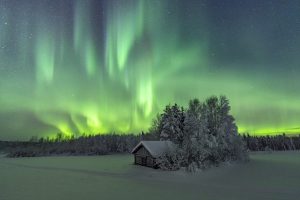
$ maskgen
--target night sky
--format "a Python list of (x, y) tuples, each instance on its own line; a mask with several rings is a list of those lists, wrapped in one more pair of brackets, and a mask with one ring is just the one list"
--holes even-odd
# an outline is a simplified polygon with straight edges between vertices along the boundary
[(0, 139), (27, 139), (31, 136), (52, 136), (59, 132), (66, 134), (125, 133), (147, 131), (153, 117), (168, 104), (176, 102), (186, 107), (189, 99), (196, 97), (202, 100), (211, 95), (224, 94), (230, 99), (232, 110), (240, 132), (249, 132), (253, 134), (300, 133), (300, 0), (263, 0), (230, 0), (226, 1), (218, 0), (102, 0), (0, 0)]

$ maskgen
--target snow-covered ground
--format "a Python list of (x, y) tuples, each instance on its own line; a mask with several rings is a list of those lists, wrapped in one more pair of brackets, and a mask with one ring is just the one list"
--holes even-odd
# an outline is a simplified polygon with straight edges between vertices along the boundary
[(130, 155), (121, 155), (86, 157), (52, 157), (30, 158), (0, 158), (0, 200), (91, 200), (128, 199), (132, 200), (136, 199), (151, 200), (163, 199), (164, 200), (171, 199), (220, 200), (248, 199), (255, 200), (300, 199), (300, 152), (292, 152), (258, 153), (251, 154), (251, 161), (246, 164), (240, 164), (210, 169), (203, 172), (198, 172), (194, 174), (190, 174), (183, 171), (171, 172), (166, 172), (133, 165), (133, 157)]

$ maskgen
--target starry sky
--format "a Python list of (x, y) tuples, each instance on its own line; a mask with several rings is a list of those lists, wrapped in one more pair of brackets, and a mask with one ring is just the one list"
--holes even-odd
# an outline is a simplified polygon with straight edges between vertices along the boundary
[(31, 136), (52, 136), (59, 132), (70, 135), (105, 133), (138, 133), (143, 130), (147, 131), (153, 117), (168, 104), (176, 102), (186, 107), (189, 99), (196, 97), (202, 100), (211, 95), (225, 95), (230, 99), (232, 111), (240, 131), (258, 135), (274, 134), (281, 132), (296, 134), (300, 132), (300, 1), (296, 0), (250, 0), (231, 0), (225, 1), (211, 0), (48, 0), (0, 0), (0, 139), (10, 140), (17, 139), (27, 139)]

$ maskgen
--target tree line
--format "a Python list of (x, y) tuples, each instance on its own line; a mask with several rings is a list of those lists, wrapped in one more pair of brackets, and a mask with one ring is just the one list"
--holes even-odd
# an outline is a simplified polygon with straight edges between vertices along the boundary
[(283, 133), (282, 135), (268, 136), (251, 136), (248, 134), (243, 135), (243, 139), (247, 145), (247, 149), (251, 151), (279, 151), (296, 150), (300, 150), (300, 135), (296, 136), (287, 136), (287, 135)]
[[(157, 136), (149, 133), (142, 133), (138, 135), (133, 134), (121, 135), (116, 134), (100, 135), (88, 135), (77, 137), (72, 136), (66, 137), (59, 133), (57, 136), (51, 139), (47, 137), (43, 138), (32, 137), (27, 141), (0, 141), (0, 152), (6, 153), (11, 157), (30, 157), (39, 156), (62, 155), (103, 155), (115, 153), (130, 153), (134, 146), (142, 140), (158, 140)], [(288, 136), (284, 134), (272, 136), (252, 136), (248, 134), (245, 134), (240, 137), (244, 142), (248, 151), (277, 151), (300, 150), (300, 136)]]
[(42, 156), (65, 155), (103, 155), (117, 153), (129, 153), (134, 147), (141, 139), (141, 135), (128, 134), (122, 135), (117, 134), (95, 135), (87, 135), (76, 137), (65, 137), (59, 133), (56, 137), (52, 139), (48, 138), (42, 138), (38, 139), (35, 137), (26, 142), (4, 142), (0, 143), (0, 151), (6, 152), (8, 157), (31, 157)]

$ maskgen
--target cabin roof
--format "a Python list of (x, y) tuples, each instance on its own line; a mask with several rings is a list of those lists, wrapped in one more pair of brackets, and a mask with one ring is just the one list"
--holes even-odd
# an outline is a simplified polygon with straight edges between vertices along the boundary
[(135, 146), (131, 153), (133, 154), (137, 152), (140, 148), (142, 145), (153, 157), (157, 157), (160, 156), (164, 153), (170, 150), (174, 149), (175, 146), (173, 142), (169, 141), (142, 141), (137, 145)]

